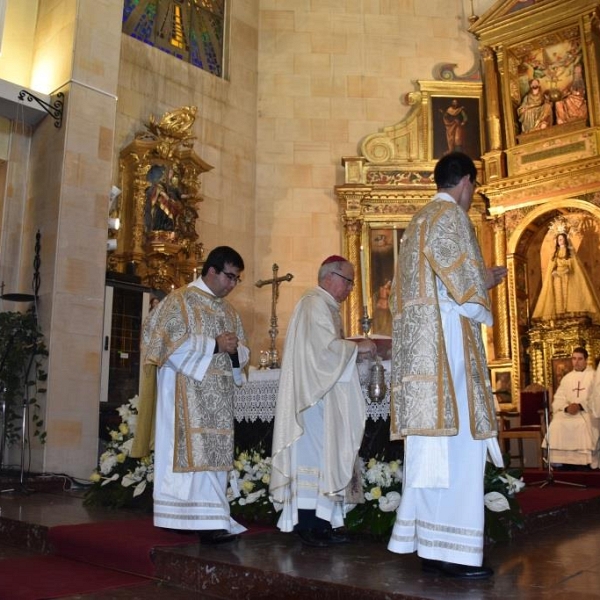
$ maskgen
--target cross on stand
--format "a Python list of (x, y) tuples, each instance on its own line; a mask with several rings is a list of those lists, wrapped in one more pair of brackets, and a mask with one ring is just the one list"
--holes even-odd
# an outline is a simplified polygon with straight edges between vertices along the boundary
[(272, 289), (271, 320), (271, 326), (269, 330), (269, 334), (271, 339), (271, 344), (269, 354), (270, 363), (268, 368), (279, 368), (280, 364), (278, 360), (277, 352), (275, 344), (275, 340), (278, 332), (278, 325), (276, 311), (276, 306), (279, 295), (279, 285), (285, 281), (291, 281), (293, 277), (292, 273), (287, 273), (285, 276), (277, 277), (278, 270), (279, 268), (277, 264), (273, 264), (272, 270), (273, 272), (273, 277), (268, 280), (259, 280), (254, 284), (260, 288), (271, 283)]

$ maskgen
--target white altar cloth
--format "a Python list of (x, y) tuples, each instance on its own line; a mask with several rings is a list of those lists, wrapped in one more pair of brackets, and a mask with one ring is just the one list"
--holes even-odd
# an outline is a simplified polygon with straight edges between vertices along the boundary
[[(270, 369), (260, 370), (254, 367), (250, 367), (247, 376), (243, 385), (235, 390), (234, 403), (234, 419), (239, 422), (243, 421), (254, 422), (258, 420), (265, 422), (273, 421), (280, 373), (280, 369)], [(361, 374), (361, 384), (367, 408), (367, 418), (375, 420), (389, 418), (390, 396), (389, 384), (390, 378), (390, 361), (382, 361), (385, 370), (386, 392), (385, 397), (379, 402), (373, 402), (368, 395), (368, 373)]]

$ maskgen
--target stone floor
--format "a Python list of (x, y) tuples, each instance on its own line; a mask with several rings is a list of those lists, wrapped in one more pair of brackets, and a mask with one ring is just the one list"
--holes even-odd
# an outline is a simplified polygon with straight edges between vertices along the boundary
[[(574, 600), (600, 598), (600, 512), (596, 503), (590, 505), (589, 516), (564, 514), (542, 519), (528, 534), (520, 534), (509, 543), (491, 545), (486, 552), (486, 561), (497, 572), (493, 579), (477, 582), (449, 580), (422, 573), (418, 558), (413, 555), (402, 556), (389, 553), (383, 543), (362, 541), (333, 549), (308, 549), (292, 534), (269, 532), (242, 536), (237, 543), (220, 547), (201, 547), (197, 544), (176, 548), (160, 548), (155, 551), (156, 573), (163, 581), (151, 581), (141, 586), (73, 597), (84, 600), (149, 600), (162, 599), (177, 600), (221, 598), (252, 599), (370, 599), (458, 599), (462, 600), (570, 598)], [(25, 555), (44, 550), (43, 533), (46, 527), (110, 519), (138, 518), (135, 513), (84, 507), (78, 491), (38, 491), (28, 494), (17, 491), (0, 493), (0, 558)], [(554, 486), (547, 486), (547, 494), (553, 494)]]

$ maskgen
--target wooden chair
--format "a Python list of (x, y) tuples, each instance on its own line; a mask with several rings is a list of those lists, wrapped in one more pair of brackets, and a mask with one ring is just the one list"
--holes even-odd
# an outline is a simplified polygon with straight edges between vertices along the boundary
[[(510, 459), (518, 459), (521, 467), (524, 467), (524, 449), (523, 440), (529, 439), (534, 440), (536, 448), (537, 465), (543, 469), (542, 450), (542, 444), (545, 434), (544, 403), (548, 394), (544, 387), (537, 384), (533, 384), (523, 390), (520, 395), (520, 412), (499, 413), (499, 440), (502, 450), (510, 455)], [(518, 454), (510, 454), (510, 449), (511, 440), (517, 440)], [(516, 417), (520, 418), (517, 425), (511, 425), (511, 419)]]

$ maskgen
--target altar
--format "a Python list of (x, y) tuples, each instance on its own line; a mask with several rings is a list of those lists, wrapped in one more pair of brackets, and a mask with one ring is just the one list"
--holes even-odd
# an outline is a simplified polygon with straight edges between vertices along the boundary
[[(236, 434), (236, 447), (253, 448), (260, 446), (269, 451), (271, 446), (273, 423), (279, 380), (280, 369), (271, 369), (261, 370), (251, 367), (242, 386), (236, 389), (234, 399), (234, 411)], [(363, 442), (360, 453), (362, 457), (368, 459), (377, 456), (390, 460), (402, 457), (402, 443), (389, 441), (390, 387), (390, 361), (382, 361), (385, 372), (386, 394), (380, 401), (372, 401), (368, 396), (369, 370), (359, 370), (362, 391), (365, 400), (367, 417)]]

